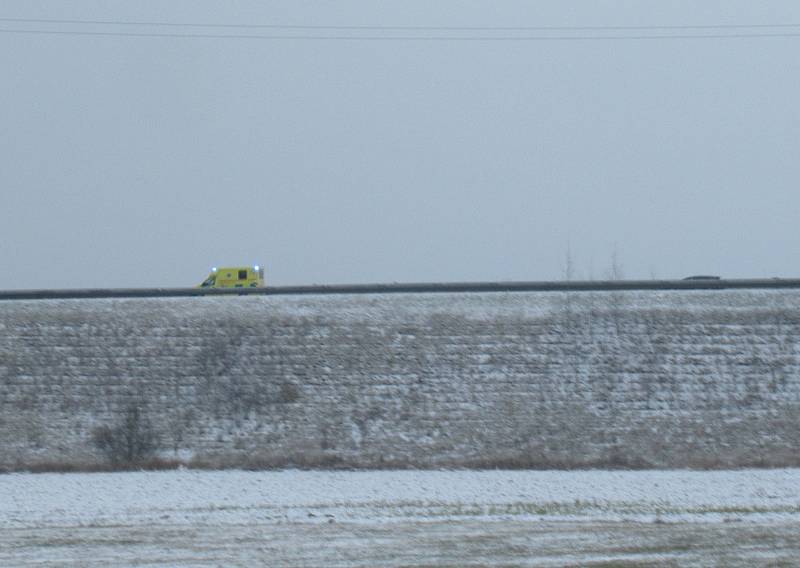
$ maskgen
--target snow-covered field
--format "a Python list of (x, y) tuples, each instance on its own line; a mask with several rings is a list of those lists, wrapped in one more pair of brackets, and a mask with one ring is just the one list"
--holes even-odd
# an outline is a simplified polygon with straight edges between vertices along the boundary
[(676, 564), (747, 565), (776, 562), (800, 562), (800, 469), (724, 471), (288, 471), (266, 472), (220, 471), (183, 471), (98, 474), (17, 474), (0, 476), (0, 566), (116, 565), (247, 566), (255, 564), (317, 566), (559, 565), (622, 562), (633, 565), (664, 561)]

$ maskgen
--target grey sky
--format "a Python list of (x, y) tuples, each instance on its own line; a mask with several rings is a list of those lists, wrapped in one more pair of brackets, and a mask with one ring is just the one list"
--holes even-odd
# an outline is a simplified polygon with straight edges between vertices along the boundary
[[(799, 276), (800, 37), (782, 38), (533, 42), (389, 42), (97, 37), (0, 34), (0, 263), (7, 275), (2, 288), (177, 286), (198, 284), (212, 265), (262, 262), (271, 284), (401, 281), (530, 280), (561, 278), (568, 241), (572, 247), (577, 277), (603, 277), (616, 244), (626, 278), (677, 277), (703, 272), (734, 277)], [(336, 2), (87, 2), (4, 1), (0, 6), (0, 17), (324, 25), (541, 26), (625, 25), (800, 24), (800, 2)], [(110, 26), (73, 26), (0, 22), (0, 29), (28, 29), (133, 31)]]

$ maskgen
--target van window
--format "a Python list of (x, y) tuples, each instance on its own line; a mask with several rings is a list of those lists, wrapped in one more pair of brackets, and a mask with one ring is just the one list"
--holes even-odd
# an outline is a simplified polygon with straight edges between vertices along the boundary
[(238, 276), (239, 280), (243, 280), (247, 279), (247, 270), (239, 270), (238, 272)]

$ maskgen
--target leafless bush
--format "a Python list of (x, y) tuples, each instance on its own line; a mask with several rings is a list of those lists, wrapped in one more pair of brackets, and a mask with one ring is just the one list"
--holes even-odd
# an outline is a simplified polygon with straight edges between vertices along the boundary
[[(76, 472), (105, 472), (128, 471), (133, 465), (138, 470), (154, 471), (171, 470), (187, 467), (186, 463), (180, 460), (169, 460), (155, 457), (132, 464), (119, 463), (115, 464), (109, 463), (101, 464), (93, 462), (71, 461), (40, 461), (18, 466), (7, 471), (22, 471), (30, 473), (42, 473), (57, 472), (61, 473)], [(4, 472), (0, 468), (0, 473)]]
[(276, 401), (280, 403), (293, 403), (298, 401), (300, 397), (300, 393), (299, 388), (295, 384), (287, 382), (281, 383), (281, 386)]
[(95, 446), (104, 453), (113, 465), (129, 465), (145, 462), (155, 454), (158, 444), (158, 437), (149, 420), (139, 404), (130, 404), (117, 424), (112, 426), (107, 425), (96, 428), (92, 434), (92, 440)]

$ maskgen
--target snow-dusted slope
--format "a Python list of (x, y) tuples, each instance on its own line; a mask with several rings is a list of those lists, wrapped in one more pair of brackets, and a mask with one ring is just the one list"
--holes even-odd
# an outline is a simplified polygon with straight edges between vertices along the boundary
[(676, 291), (672, 292), (422, 294), (345, 296), (249, 297), (11, 302), (0, 305), (0, 465), (22, 467), (44, 462), (86, 464), (106, 459), (92, 443), (92, 433), (102, 426), (117, 426), (126, 410), (137, 405), (158, 434), (158, 450), (163, 457), (258, 466), (307, 465), (388, 466), (724, 466), (800, 464), (800, 291)]

